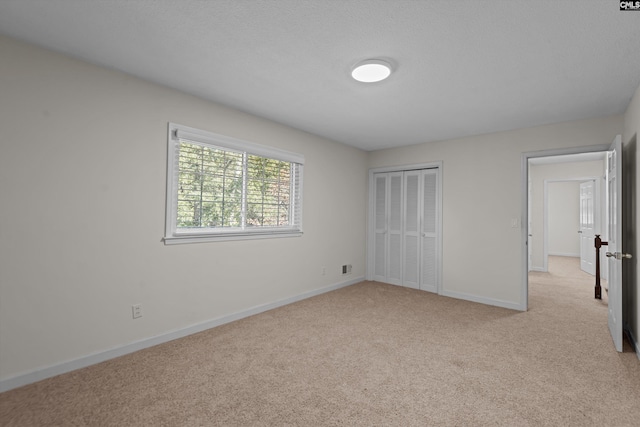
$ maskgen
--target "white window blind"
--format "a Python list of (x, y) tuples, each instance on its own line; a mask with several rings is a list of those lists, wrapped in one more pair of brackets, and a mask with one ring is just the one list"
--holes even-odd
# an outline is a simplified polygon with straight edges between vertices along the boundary
[(217, 240), (298, 236), (302, 234), (302, 176), (304, 159), (302, 155), (170, 123), (168, 137), (167, 214), (166, 224), (165, 243), (184, 243)]

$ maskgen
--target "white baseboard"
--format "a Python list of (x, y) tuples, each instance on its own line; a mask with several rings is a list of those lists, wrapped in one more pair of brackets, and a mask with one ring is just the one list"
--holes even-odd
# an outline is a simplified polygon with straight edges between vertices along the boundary
[(448, 297), (470, 301), (487, 305), (495, 306), (514, 310), (523, 311), (527, 310), (521, 304), (513, 302), (484, 297), (458, 292), (453, 291), (449, 291), (443, 290), (440, 295)]
[(261, 305), (220, 317), (204, 322), (141, 340), (58, 364), (49, 367), (36, 370), (5, 379), (0, 380), (0, 393), (45, 379), (102, 362), (114, 358), (190, 335), (218, 326), (289, 304), (318, 295), (345, 287), (364, 281), (364, 277), (360, 276), (349, 280), (325, 287), (320, 288), (274, 302)]
[(573, 253), (555, 252), (549, 252), (548, 255), (551, 256), (573, 257), (575, 257), (579, 258), (581, 254), (577, 253)]
[(543, 268), (545, 267), (530, 267), (530, 270), (528, 271), (541, 272), (546, 272), (548, 271)]

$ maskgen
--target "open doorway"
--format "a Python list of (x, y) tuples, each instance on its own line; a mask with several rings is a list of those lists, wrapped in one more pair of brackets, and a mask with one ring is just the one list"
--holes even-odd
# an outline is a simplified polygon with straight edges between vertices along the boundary
[[(524, 311), (529, 309), (529, 271), (534, 271), (536, 266), (534, 257), (539, 256), (537, 268), (543, 265), (543, 255), (540, 255), (539, 249), (535, 250), (536, 244), (535, 239), (540, 238), (542, 234), (534, 235), (535, 228), (532, 228), (534, 217), (532, 212), (533, 206), (529, 199), (530, 194), (534, 191), (534, 184), (529, 175), (530, 161), (542, 158), (550, 158), (546, 162), (551, 163), (555, 162), (560, 163), (569, 159), (563, 156), (579, 155), (581, 156), (586, 155), (599, 156), (592, 159), (597, 160), (605, 152), (609, 150), (609, 145), (599, 145), (597, 146), (577, 147), (564, 149), (546, 150), (534, 152), (523, 153), (522, 158), (522, 210), (523, 214), (521, 231), (522, 235), (522, 276), (521, 299)], [(543, 247), (544, 243), (542, 238), (538, 244), (538, 248)], [(581, 160), (586, 157), (580, 157)]]
[[(575, 284), (582, 283), (584, 288), (595, 283), (595, 258), (594, 239), (596, 234), (601, 236), (606, 242), (606, 199), (604, 182), (606, 171), (606, 150), (597, 152), (581, 153), (539, 157), (528, 159), (528, 220), (527, 225), (528, 243), (528, 279), (541, 277), (533, 273), (545, 273), (552, 276), (562, 277), (564, 281), (572, 279)], [(606, 277), (606, 271), (601, 270), (601, 278)]]
[[(605, 146), (523, 153), (522, 158), (522, 194), (523, 220), (522, 235), (523, 283), (522, 290), (525, 309), (530, 309), (530, 297), (533, 293), (530, 288), (529, 274), (549, 273), (532, 271), (535, 267), (534, 258), (539, 249), (536, 250), (535, 241), (534, 213), (535, 205), (529, 195), (534, 194), (535, 179), (530, 175), (530, 170), (539, 158), (549, 157), (551, 163), (561, 163), (565, 160), (562, 156), (586, 153), (606, 152), (606, 179), (602, 183), (606, 191), (606, 204), (602, 210), (606, 213), (606, 242), (601, 243), (606, 246), (605, 260), (608, 265), (608, 294), (603, 301), (591, 297), (589, 307), (593, 307), (601, 301), (607, 314), (607, 324), (616, 350), (622, 353), (624, 344), (623, 339), (624, 324), (623, 301), (623, 287), (622, 260), (633, 258), (631, 254), (622, 251), (623, 236), (633, 224), (625, 226), (622, 217), (630, 205), (629, 200), (622, 191), (622, 182), (629, 179), (629, 172), (623, 175), (623, 155), (621, 135), (617, 135), (609, 147)], [(546, 293), (539, 294), (535, 297), (547, 297)], [(550, 294), (558, 289), (550, 288)], [(602, 256), (596, 259), (604, 260)]]

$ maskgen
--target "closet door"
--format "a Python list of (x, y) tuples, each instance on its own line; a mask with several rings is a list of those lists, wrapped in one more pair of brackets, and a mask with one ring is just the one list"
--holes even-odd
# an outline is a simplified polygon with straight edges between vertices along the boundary
[(373, 280), (378, 281), (385, 282), (387, 275), (387, 204), (387, 174), (380, 173), (374, 175), (375, 188), (374, 219), (374, 275)]
[(397, 285), (402, 285), (402, 249), (403, 211), (403, 172), (394, 172), (389, 174), (388, 195), (388, 243), (387, 250), (388, 255), (387, 278), (386, 282)]
[(421, 272), (420, 289), (432, 292), (437, 292), (439, 276), (438, 271), (439, 261), (438, 257), (439, 227), (440, 220), (439, 215), (440, 207), (439, 209), (438, 184), (439, 174), (437, 169), (423, 170), (421, 173), (422, 216), (421, 239)]
[(398, 285), (434, 292), (438, 292), (440, 259), (439, 250), (440, 233), (439, 169), (430, 169), (375, 173), (373, 177), (374, 193), (373, 214), (372, 218), (374, 235), (372, 240), (373, 260), (373, 280)]
[(408, 171), (404, 173), (404, 211), (403, 250), (403, 286), (414, 288), (419, 288), (420, 282), (420, 226), (421, 208), (420, 197), (421, 171)]
[(398, 285), (402, 285), (402, 228), (403, 224), (402, 211), (403, 196), (402, 191), (402, 172), (375, 174), (375, 211), (374, 215), (375, 243), (375, 257), (374, 280)]

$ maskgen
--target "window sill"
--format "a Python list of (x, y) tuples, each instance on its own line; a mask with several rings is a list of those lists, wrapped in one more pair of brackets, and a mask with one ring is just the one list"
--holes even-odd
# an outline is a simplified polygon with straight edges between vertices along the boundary
[(163, 238), (165, 245), (200, 243), (220, 241), (248, 240), (278, 238), (301, 237), (304, 233), (301, 231), (288, 231), (290, 232), (272, 233), (254, 233), (232, 234), (200, 235), (189, 235), (167, 236)]

